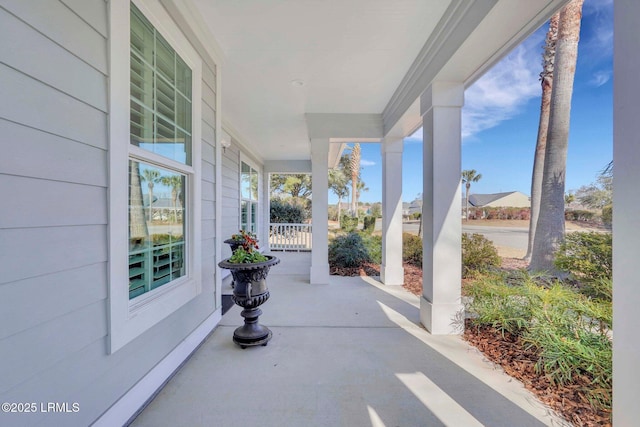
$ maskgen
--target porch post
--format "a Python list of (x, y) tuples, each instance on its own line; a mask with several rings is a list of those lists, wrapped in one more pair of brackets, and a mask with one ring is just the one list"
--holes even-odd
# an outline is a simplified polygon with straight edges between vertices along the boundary
[(463, 309), (461, 301), (461, 110), (463, 103), (464, 88), (461, 83), (445, 82), (435, 82), (421, 95), (421, 113), (423, 117), (423, 246), (423, 291), (420, 307), (420, 322), (433, 334), (461, 334), (464, 328)]
[(640, 414), (638, 399), (640, 392), (640, 371), (638, 367), (638, 356), (640, 352), (640, 331), (637, 318), (640, 305), (640, 292), (637, 263), (640, 258), (640, 200), (638, 196), (638, 183), (640, 179), (640, 124), (638, 120), (640, 113), (640, 86), (637, 73), (640, 68), (640, 58), (636, 55), (625, 55), (624, 52), (639, 52), (640, 43), (637, 18), (640, 14), (640, 3), (634, 0), (617, 0), (614, 4), (614, 58), (613, 149), (614, 171), (613, 196), (613, 421), (615, 426), (637, 425)]
[(310, 280), (311, 284), (329, 284), (328, 245), (328, 162), (329, 138), (319, 138), (311, 140), (312, 174), (312, 261), (310, 273)]
[(386, 285), (402, 285), (404, 281), (404, 271), (402, 261), (402, 165), (403, 139), (389, 139), (385, 138), (381, 144), (382, 160), (382, 214), (382, 250), (381, 281)]

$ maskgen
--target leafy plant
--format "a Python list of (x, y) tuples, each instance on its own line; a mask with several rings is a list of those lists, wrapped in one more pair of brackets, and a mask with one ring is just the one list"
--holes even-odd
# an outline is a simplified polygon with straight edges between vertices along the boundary
[(353, 232), (346, 235), (338, 236), (330, 243), (328, 252), (329, 262), (332, 266), (341, 267), (360, 267), (363, 263), (372, 261), (361, 237), (358, 233)]
[(501, 260), (493, 243), (480, 234), (474, 234), (462, 233), (462, 273), (464, 278), (468, 277), (474, 272), (485, 271), (493, 267), (499, 267)]
[(233, 253), (231, 258), (229, 258), (229, 263), (239, 264), (242, 263), (256, 263), (263, 262), (269, 259), (256, 250), (246, 251), (243, 246), (239, 246)]
[(267, 261), (269, 259), (256, 250), (259, 249), (257, 242), (258, 242), (255, 234), (244, 230), (240, 230), (239, 233), (231, 235), (231, 240), (240, 245), (233, 251), (231, 258), (229, 258), (228, 262), (233, 263), (254, 263)]
[(570, 272), (575, 278), (585, 281), (592, 281), (612, 278), (612, 235), (608, 233), (587, 232), (589, 233), (577, 232), (567, 234), (556, 255), (555, 263), (556, 267), (564, 271)]
[(382, 235), (373, 235), (366, 233), (360, 233), (361, 238), (368, 254), (371, 262), (378, 264), (382, 262)]
[(348, 232), (348, 233), (353, 231), (357, 228), (359, 219), (357, 218), (359, 217), (352, 217), (348, 215), (342, 215), (340, 219), (340, 227), (343, 231)]
[(277, 199), (272, 199), (270, 203), (270, 223), (292, 223), (296, 224), (303, 223), (306, 218), (306, 214), (305, 209), (301, 206), (290, 204)]
[(365, 216), (363, 220), (363, 231), (369, 234), (373, 233), (373, 232), (375, 228), (376, 218), (373, 216)]
[(407, 233), (403, 233), (403, 261), (418, 267), (422, 267), (423, 251), (423, 246), (422, 239), (418, 236)]
[(520, 337), (526, 346), (537, 351), (538, 358), (536, 369), (547, 376), (553, 383), (564, 384), (570, 383), (580, 377), (589, 379), (590, 387), (582, 391), (595, 408), (609, 408), (611, 404), (612, 366), (612, 343), (610, 337), (612, 322), (611, 303), (589, 298), (557, 282), (547, 287), (538, 286), (532, 277), (522, 273), (518, 282), (507, 284), (500, 275), (488, 275), (468, 285), (467, 292), (471, 298), (467, 308), (473, 314), (473, 324), (492, 326), (503, 333), (508, 332)]

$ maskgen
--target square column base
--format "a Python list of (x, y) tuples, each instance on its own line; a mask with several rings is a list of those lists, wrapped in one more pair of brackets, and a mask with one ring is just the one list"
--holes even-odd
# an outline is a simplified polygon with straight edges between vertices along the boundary
[(429, 301), (423, 296), (420, 301), (420, 321), (431, 334), (436, 335), (461, 335), (464, 331), (464, 306), (461, 304), (451, 304), (447, 303), (439, 304), (435, 304)]
[(387, 266), (383, 264), (380, 267), (380, 280), (384, 285), (401, 286), (404, 284), (404, 269), (401, 267), (397, 267)]
[(312, 265), (310, 271), (310, 284), (329, 284), (330, 275), (329, 272), (329, 265), (327, 262), (326, 264), (316, 265)]

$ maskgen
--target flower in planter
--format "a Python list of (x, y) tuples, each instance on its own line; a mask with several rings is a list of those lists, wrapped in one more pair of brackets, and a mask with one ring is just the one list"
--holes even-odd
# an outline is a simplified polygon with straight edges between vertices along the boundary
[(267, 261), (269, 259), (257, 251), (259, 248), (257, 238), (255, 234), (244, 230), (240, 230), (239, 234), (233, 234), (231, 240), (240, 245), (233, 252), (232, 257), (228, 259), (230, 263), (254, 263)]

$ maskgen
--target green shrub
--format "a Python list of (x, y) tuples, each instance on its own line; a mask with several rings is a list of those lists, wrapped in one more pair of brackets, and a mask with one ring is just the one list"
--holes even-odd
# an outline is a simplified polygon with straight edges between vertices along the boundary
[(468, 277), (478, 271), (485, 271), (491, 268), (500, 266), (501, 260), (492, 242), (480, 234), (474, 234), (462, 233), (462, 271), (463, 277)]
[(403, 261), (418, 267), (422, 267), (423, 255), (423, 246), (422, 239), (418, 236), (411, 234), (407, 233), (403, 233)]
[(361, 238), (369, 256), (371, 262), (378, 264), (382, 263), (382, 235), (373, 235), (365, 233), (360, 233)]
[(360, 267), (362, 264), (371, 260), (361, 236), (357, 233), (353, 232), (346, 235), (336, 237), (329, 245), (329, 262), (332, 266), (341, 267)]
[(613, 209), (612, 205), (607, 205), (602, 208), (602, 213), (601, 215), (603, 224), (607, 227), (611, 227), (612, 223), (612, 209)]
[(373, 216), (365, 216), (363, 222), (363, 231), (370, 234), (374, 232), (376, 220), (377, 219)]
[(556, 255), (555, 262), (556, 267), (562, 270), (571, 273), (576, 279), (584, 281), (592, 281), (612, 278), (612, 235), (609, 233), (585, 232), (574, 232), (567, 234)]
[(565, 210), (565, 219), (575, 221), (590, 221), (596, 219), (596, 214), (593, 212), (585, 210)]
[(348, 215), (343, 215), (340, 219), (340, 228), (344, 231), (349, 232), (353, 231), (357, 228), (359, 220), (358, 217), (352, 217)]
[(411, 218), (414, 220), (420, 219), (421, 217), (421, 213), (419, 212), (413, 212), (415, 213), (411, 214)]
[(270, 203), (270, 223), (303, 223), (306, 218), (305, 209), (301, 206), (289, 204), (278, 199), (272, 199)]
[(545, 374), (553, 383), (564, 384), (571, 383), (574, 378), (587, 377), (593, 386), (581, 390), (596, 409), (609, 408), (611, 404), (612, 366), (612, 344), (610, 336), (612, 321), (611, 303), (593, 300), (557, 283), (547, 288), (536, 285), (532, 278), (523, 276), (518, 283), (505, 284), (501, 277), (489, 276), (469, 284), (467, 291), (471, 297), (467, 309), (474, 315), (473, 324), (491, 326), (502, 332), (508, 332), (519, 336), (527, 346), (536, 350), (538, 357), (536, 369)]

